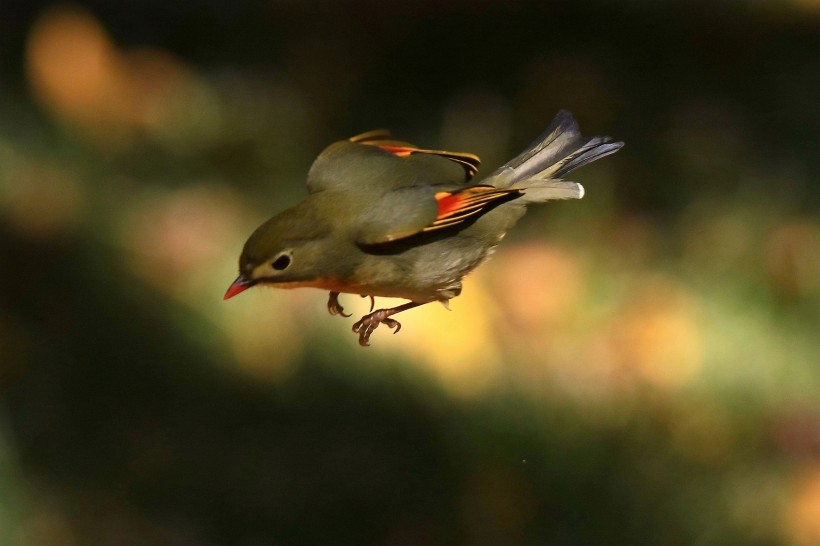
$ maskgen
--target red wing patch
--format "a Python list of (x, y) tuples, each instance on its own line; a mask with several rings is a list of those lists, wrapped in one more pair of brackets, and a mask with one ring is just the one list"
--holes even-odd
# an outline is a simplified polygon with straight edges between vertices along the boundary
[(350, 141), (357, 143), (376, 146), (399, 157), (407, 157), (413, 154), (418, 153), (437, 155), (458, 163), (465, 169), (466, 175), (466, 180), (473, 178), (478, 171), (480, 164), (480, 158), (475, 154), (437, 150), (423, 149), (393, 140), (389, 131), (382, 129), (378, 129), (361, 134), (350, 138)]
[(438, 214), (436, 220), (429, 226), (421, 230), (426, 232), (449, 227), (456, 225), (475, 215), (479, 214), (491, 203), (508, 196), (520, 193), (519, 189), (500, 189), (492, 186), (478, 185), (455, 192), (440, 192), (435, 195), (438, 206)]

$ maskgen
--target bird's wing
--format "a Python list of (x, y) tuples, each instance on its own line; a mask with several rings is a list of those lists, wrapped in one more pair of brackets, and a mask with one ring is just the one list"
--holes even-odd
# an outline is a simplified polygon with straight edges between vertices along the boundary
[(519, 189), (506, 188), (501, 189), (491, 186), (478, 185), (465, 188), (446, 189), (432, 186), (401, 188), (387, 193), (371, 204), (361, 216), (356, 241), (359, 245), (368, 246), (385, 244), (419, 234), (457, 226), (477, 217), (489, 207), (521, 194)]
[(389, 131), (380, 129), (360, 134), (350, 138), (351, 142), (374, 146), (400, 157), (408, 157), (414, 154), (428, 154), (442, 157), (461, 165), (465, 172), (465, 181), (469, 181), (477, 174), (481, 161), (478, 155), (469, 153), (427, 149), (420, 148), (408, 143), (392, 139)]
[(408, 143), (391, 139), (388, 131), (378, 130), (355, 136), (348, 140), (336, 142), (324, 150), (314, 162), (308, 175), (307, 185), (311, 193), (332, 189), (348, 191), (386, 191), (411, 186), (445, 184), (465, 184), (477, 172), (480, 159), (472, 154), (439, 150), (422, 149)]

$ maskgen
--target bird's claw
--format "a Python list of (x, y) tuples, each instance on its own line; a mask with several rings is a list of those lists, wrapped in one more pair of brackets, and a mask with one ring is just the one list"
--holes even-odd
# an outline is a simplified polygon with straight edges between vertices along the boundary
[(340, 315), (344, 317), (349, 317), (352, 315), (344, 313), (344, 309), (338, 300), (339, 292), (330, 292), (328, 301), (327, 306), (328, 310), (331, 315)]
[(374, 296), (365, 294), (363, 294), (359, 295), (363, 298), (368, 297), (370, 298), (371, 303), (369, 312), (373, 312), (373, 311), (375, 304), (375, 300)]
[(372, 333), (380, 324), (384, 324), (395, 331), (392, 332), (395, 334), (399, 332), (401, 328), (401, 324), (388, 316), (394, 310), (386, 309), (381, 309), (364, 316), (352, 326), (352, 331), (359, 334), (359, 344), (364, 347), (370, 345), (369, 340)]

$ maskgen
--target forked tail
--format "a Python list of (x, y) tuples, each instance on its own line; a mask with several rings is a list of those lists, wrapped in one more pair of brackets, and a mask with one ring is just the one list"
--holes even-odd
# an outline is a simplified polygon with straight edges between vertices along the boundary
[(584, 188), (579, 184), (561, 179), (564, 175), (577, 168), (615, 152), (623, 146), (624, 142), (612, 142), (609, 136), (586, 138), (581, 135), (578, 125), (569, 111), (561, 110), (555, 117), (546, 131), (523, 152), (491, 174), (483, 183), (490, 184), (497, 187), (521, 187), (524, 191), (523, 202), (538, 202), (561, 199), (580, 199), (584, 194)]

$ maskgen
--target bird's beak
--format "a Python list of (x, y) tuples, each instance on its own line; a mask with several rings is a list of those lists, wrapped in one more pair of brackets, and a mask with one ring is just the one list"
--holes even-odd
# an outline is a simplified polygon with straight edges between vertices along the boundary
[(239, 275), (235, 281), (230, 285), (223, 298), (224, 301), (240, 293), (256, 284), (257, 281), (250, 279), (243, 275)]

